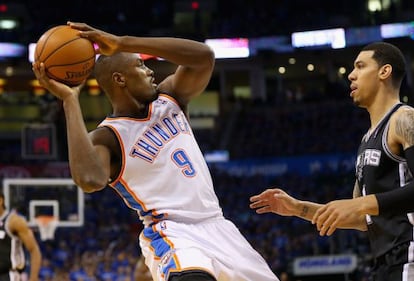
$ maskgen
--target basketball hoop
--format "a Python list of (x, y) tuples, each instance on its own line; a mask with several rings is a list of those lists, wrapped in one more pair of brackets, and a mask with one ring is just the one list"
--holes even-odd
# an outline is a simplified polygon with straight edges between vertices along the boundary
[(49, 215), (41, 215), (36, 217), (35, 216), (35, 221), (39, 229), (40, 237), (41, 240), (44, 241), (49, 240), (53, 240), (54, 238), (55, 231), (58, 225), (58, 220), (56, 217)]

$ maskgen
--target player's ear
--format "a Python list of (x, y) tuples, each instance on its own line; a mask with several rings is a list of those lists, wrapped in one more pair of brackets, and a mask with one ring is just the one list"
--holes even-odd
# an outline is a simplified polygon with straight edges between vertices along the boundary
[(125, 84), (125, 79), (123, 75), (121, 74), (123, 73), (115, 72), (112, 74), (112, 78), (113, 82), (118, 84), (123, 85)]
[(384, 79), (390, 76), (392, 72), (392, 66), (390, 64), (386, 64), (384, 65), (379, 69), (379, 73), (380, 77)]

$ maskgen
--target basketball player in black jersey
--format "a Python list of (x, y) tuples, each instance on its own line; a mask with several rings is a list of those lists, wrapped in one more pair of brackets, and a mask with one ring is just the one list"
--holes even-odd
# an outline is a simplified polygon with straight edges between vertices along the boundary
[(0, 193), (0, 281), (8, 281), (21, 280), (21, 274), (25, 267), (25, 259), (24, 246), (30, 255), (30, 275), (28, 281), (37, 281), (41, 264), (41, 253), (32, 231), (24, 218), (13, 211), (7, 210), (4, 201), (4, 195)]
[(250, 207), (260, 214), (271, 212), (285, 216), (297, 216), (310, 221), (316, 225), (320, 235), (330, 235), (338, 228), (347, 228), (367, 231), (375, 261), (373, 272), (373, 281), (405, 281), (414, 280), (414, 217), (410, 212), (414, 211), (414, 185), (413, 177), (414, 171), (414, 109), (400, 102), (399, 93), (402, 81), (405, 75), (406, 66), (403, 54), (396, 46), (381, 41), (364, 46), (355, 61), (353, 70), (348, 77), (351, 82), (351, 97), (356, 105), (366, 109), (370, 116), (371, 126), (361, 141), (357, 156), (356, 167), (356, 181), (354, 186), (353, 199), (333, 201), (325, 205), (299, 200), (290, 196), (280, 188), (269, 189), (256, 196), (252, 196)]

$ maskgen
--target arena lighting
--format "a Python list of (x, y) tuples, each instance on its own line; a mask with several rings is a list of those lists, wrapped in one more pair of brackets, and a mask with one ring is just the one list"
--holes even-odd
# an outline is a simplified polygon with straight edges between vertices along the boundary
[(101, 90), (96, 79), (88, 79), (86, 83), (88, 87), (88, 93), (92, 96), (96, 96), (100, 94), (101, 92)]
[(4, 58), (21, 57), (25, 54), (26, 50), (25, 46), (22, 44), (14, 43), (0, 42), (0, 59)]
[(6, 80), (2, 78), (0, 78), (0, 95), (4, 93), (4, 87), (6, 83)]
[(42, 87), (37, 79), (35, 79), (30, 81), (30, 85), (31, 85), (33, 93), (36, 96), (42, 96), (46, 94), (46, 91), (44, 87)]
[(0, 29), (11, 30), (17, 28), (19, 26), (19, 22), (17, 20), (13, 19), (0, 19)]
[(30, 63), (34, 62), (34, 55), (36, 44), (37, 43), (29, 43), (28, 48), (28, 59)]
[(0, 4), (0, 13), (4, 13), (7, 12), (8, 8), (9, 7), (5, 4)]
[(244, 58), (249, 57), (250, 52), (249, 51), (249, 40), (246, 38), (223, 38), (221, 39), (209, 39), (205, 40), (205, 43), (210, 46), (213, 50), (216, 58)]
[(346, 47), (345, 33), (345, 29), (341, 28), (336, 28), (334, 29), (330, 29), (310, 31), (300, 32), (296, 32), (292, 33), (291, 40), (292, 38), (292, 44), (294, 48), (309, 47), (320, 47), (329, 46), (333, 49), (338, 49)]
[(379, 27), (380, 26), (371, 26), (367, 27), (349, 28), (345, 30), (346, 46), (355, 46), (367, 44), (371, 42), (380, 41), (382, 41), (381, 31)]
[(249, 47), (250, 55), (253, 56), (257, 55), (260, 51), (272, 51), (280, 53), (284, 53), (293, 52), (294, 50), (293, 46), (292, 46), (290, 37), (288, 36), (269, 36), (271, 37), (266, 37), (250, 38), (249, 41)]
[(194, 10), (198, 10), (200, 6), (200, 3), (197, 1), (192, 1), (191, 4), (191, 9)]
[(404, 23), (396, 23), (384, 24), (380, 25), (380, 29), (381, 37), (385, 39), (389, 38), (408, 37), (414, 38), (414, 22), (406, 22)]

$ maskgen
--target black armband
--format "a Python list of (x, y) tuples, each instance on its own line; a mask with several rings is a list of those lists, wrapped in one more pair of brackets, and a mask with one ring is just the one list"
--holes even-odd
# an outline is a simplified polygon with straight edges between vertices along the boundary
[(375, 194), (378, 202), (379, 211), (379, 215), (386, 213), (404, 214), (414, 212), (414, 182), (413, 182), (401, 188), (394, 190), (382, 193)]
[[(414, 182), (412, 182), (399, 189), (387, 192), (381, 193), (375, 195), (377, 199), (379, 208), (379, 214), (387, 212), (402, 214), (414, 212)], [(403, 151), (407, 162), (407, 165), (412, 175), (414, 175), (414, 146), (412, 146)]]

